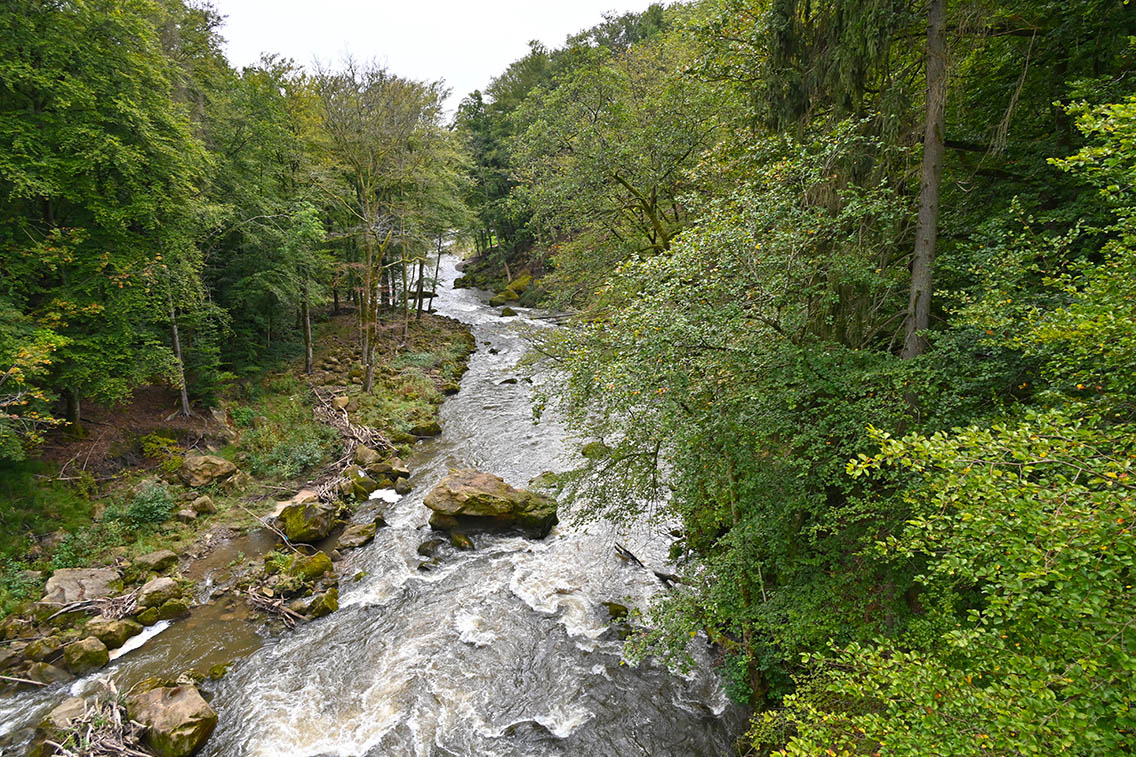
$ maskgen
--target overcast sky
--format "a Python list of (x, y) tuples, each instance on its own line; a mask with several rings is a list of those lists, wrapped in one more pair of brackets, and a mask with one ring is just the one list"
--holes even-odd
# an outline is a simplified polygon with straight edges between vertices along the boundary
[(652, 0), (215, 0), (214, 5), (227, 18), (221, 34), (227, 39), (226, 52), (231, 64), (238, 67), (257, 62), (262, 52), (276, 52), (292, 59), (307, 67), (316, 59), (336, 62), (348, 52), (362, 60), (377, 59), (396, 74), (424, 80), (444, 79), (453, 92), (447, 107), (452, 111), (461, 98), (475, 89), (482, 89), (511, 62), (527, 53), (529, 39), (537, 39), (551, 47), (560, 46), (569, 35), (600, 22), (605, 12), (644, 11)]

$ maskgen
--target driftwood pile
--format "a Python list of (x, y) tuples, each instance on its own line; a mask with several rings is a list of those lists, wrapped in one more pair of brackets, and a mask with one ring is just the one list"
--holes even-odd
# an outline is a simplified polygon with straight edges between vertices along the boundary
[(291, 629), (300, 621), (308, 621), (308, 617), (292, 610), (285, 605), (283, 598), (274, 596), (270, 597), (263, 594), (258, 587), (250, 587), (246, 593), (248, 604), (254, 609), (280, 617), (287, 628)]
[(342, 388), (334, 388), (311, 386), (316, 401), (314, 415), (317, 420), (337, 430), (344, 441), (344, 454), (329, 468), (327, 473), (313, 487), (322, 502), (333, 502), (338, 497), (338, 483), (342, 473), (353, 461), (356, 448), (361, 445), (379, 451), (393, 451), (396, 447), (383, 433), (376, 429), (353, 423), (346, 409), (337, 407), (332, 400), (337, 396), (342, 396)]
[(66, 731), (66, 737), (59, 742), (48, 740), (44, 743), (56, 749), (55, 754), (64, 757), (152, 757), (152, 752), (144, 750), (140, 741), (145, 727), (129, 718), (113, 683), (107, 681), (105, 693), (87, 700), (85, 713), (71, 722)]

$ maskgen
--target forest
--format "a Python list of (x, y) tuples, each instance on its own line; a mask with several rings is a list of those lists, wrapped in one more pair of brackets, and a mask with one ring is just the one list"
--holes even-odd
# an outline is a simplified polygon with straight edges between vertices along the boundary
[(584, 447), (580, 467), (555, 475), (557, 495), (589, 520), (674, 528), (672, 588), (659, 594), (624, 646), (628, 661), (661, 660), (679, 673), (692, 666), (691, 644), (710, 644), (732, 701), (748, 709), (739, 755), (1118, 755), (1136, 751), (1136, 544), (1131, 531), (1136, 512), (1136, 16), (1127, 0), (695, 0), (608, 16), (554, 48), (538, 43), (446, 118), (444, 84), (403, 78), (375, 64), (351, 59), (306, 67), (276, 56), (237, 71), (222, 56), (221, 17), (209, 4), (182, 0), (11, 0), (0, 13), (0, 478), (28, 469), (47, 438), (84, 434), (84, 407), (122, 403), (155, 381), (178, 390), (183, 414), (209, 409), (229, 388), (291, 358), (312, 366), (314, 313), (353, 311), (366, 391), (375, 383), (377, 328), (407, 328), (434, 284), (427, 259), (452, 241), (469, 256), (464, 283), (497, 292), (498, 301), (563, 313), (563, 328), (535, 330), (531, 358), (556, 378), (534, 393), (533, 423), (555, 408)]

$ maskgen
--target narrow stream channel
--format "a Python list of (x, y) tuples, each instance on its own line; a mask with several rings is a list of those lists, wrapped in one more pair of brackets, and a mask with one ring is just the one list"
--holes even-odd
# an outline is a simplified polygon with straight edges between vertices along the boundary
[[(432, 537), (422, 497), (452, 468), (477, 467), (522, 488), (544, 470), (564, 470), (578, 462), (576, 445), (551, 415), (534, 425), (527, 382), (501, 383), (519, 376), (514, 366), (527, 350), (521, 330), (541, 323), (525, 317), (502, 318), (486, 304), (487, 292), (452, 288), (456, 259), (446, 256), (435, 306), (439, 312), (470, 325), (479, 345), (457, 394), (442, 407), (443, 435), (418, 446), (409, 461), (414, 489), (394, 505), (382, 504), (389, 527), (380, 530), (373, 543), (350, 554), (341, 573), (341, 610), (273, 638), (234, 666), (216, 686), (213, 704), (221, 719), (203, 754), (219, 757), (322, 757), (547, 755), (614, 757), (727, 756), (742, 724), (740, 712), (730, 706), (700, 642), (691, 646), (703, 658), (691, 677), (676, 677), (658, 665), (624, 666), (602, 602), (611, 601), (642, 608), (661, 585), (650, 571), (622, 562), (614, 553), (614, 543), (624, 544), (651, 566), (663, 568), (670, 537), (646, 530), (622, 533), (598, 524), (582, 530), (563, 523), (541, 542), (506, 536), (473, 535), (476, 551), (462, 553), (443, 546), (437, 568), (423, 572), (417, 546)], [(148, 655), (160, 654), (160, 642), (175, 626), (112, 666), (139, 670)], [(0, 718), (25, 709), (0, 701)], [(374, 514), (361, 507), (359, 520)]]

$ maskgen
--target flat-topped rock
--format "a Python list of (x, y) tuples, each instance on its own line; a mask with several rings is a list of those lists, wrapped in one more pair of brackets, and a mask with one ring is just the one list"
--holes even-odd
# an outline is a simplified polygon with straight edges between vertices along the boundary
[(178, 560), (178, 556), (172, 551), (167, 549), (163, 549), (137, 557), (134, 561), (135, 566), (146, 572), (161, 572), (177, 564)]
[(81, 601), (106, 597), (112, 594), (111, 583), (119, 578), (119, 573), (110, 569), (69, 569), (57, 569), (48, 580), (42, 602), (61, 605), (66, 605)]
[(543, 538), (558, 521), (555, 501), (538, 493), (516, 489), (497, 476), (472, 469), (452, 471), (425, 497), (424, 504), (433, 511), (430, 522), (433, 527), (448, 531), (461, 526), (463, 531), (516, 529), (533, 538)]
[(177, 583), (169, 577), (160, 577), (149, 581), (139, 589), (137, 599), (138, 606), (143, 608), (158, 607), (168, 600), (180, 597), (181, 591)]
[(223, 458), (213, 455), (191, 455), (186, 455), (178, 472), (179, 477), (185, 485), (194, 488), (205, 486), (216, 481), (226, 479), (234, 474), (237, 470), (235, 464)]
[(186, 757), (196, 752), (210, 736), (217, 723), (217, 714), (193, 686), (175, 686), (171, 687), (159, 687), (127, 696), (127, 710), (130, 718), (147, 727), (144, 743), (159, 757)]
[(338, 538), (336, 544), (336, 549), (341, 550), (353, 549), (361, 547), (372, 541), (375, 535), (377, 527), (377, 523), (368, 523), (366, 524), (353, 524), (348, 526)]

